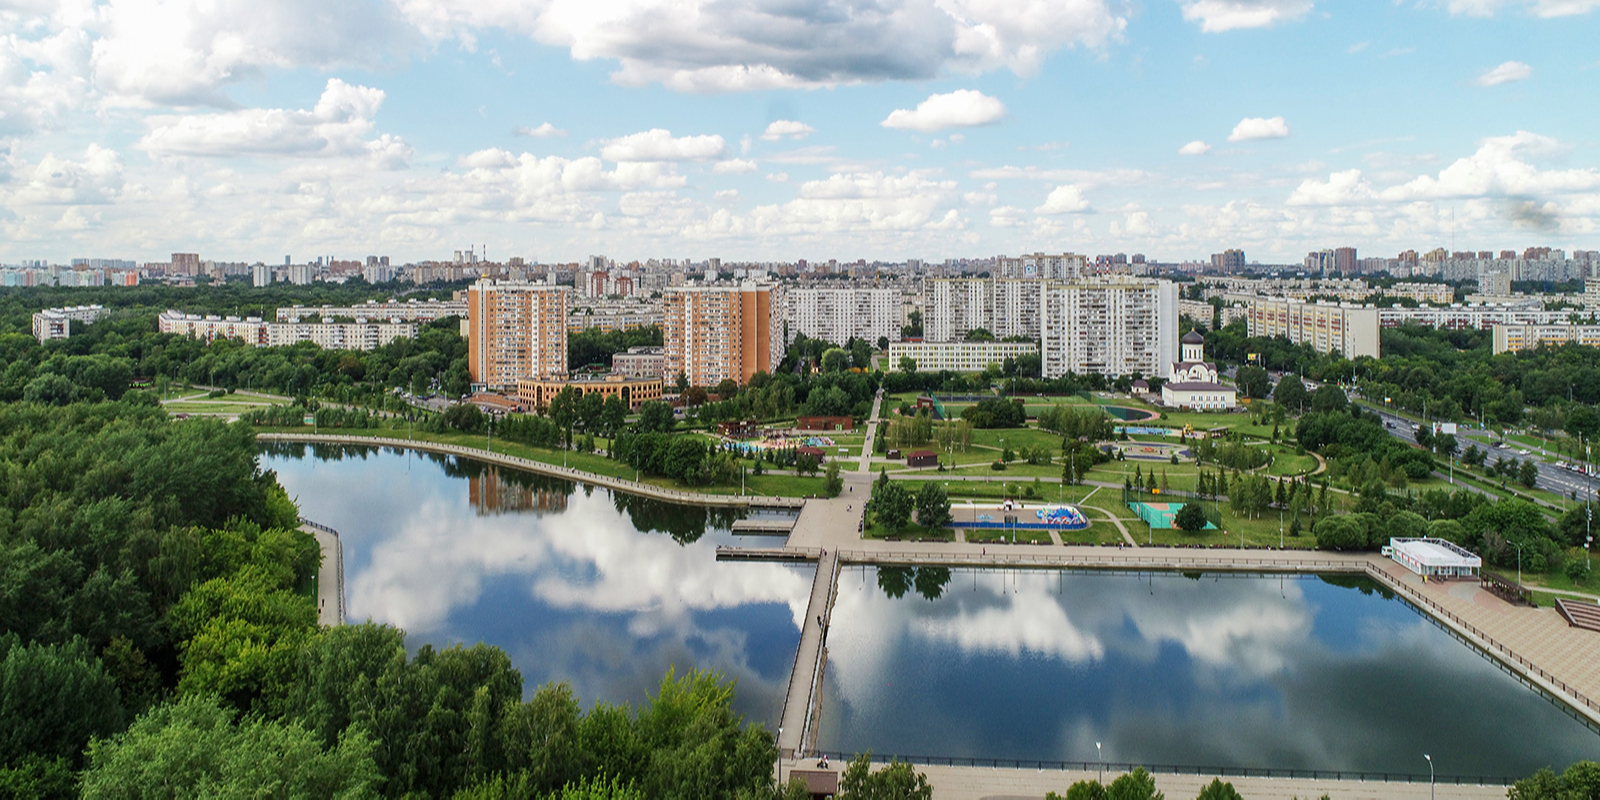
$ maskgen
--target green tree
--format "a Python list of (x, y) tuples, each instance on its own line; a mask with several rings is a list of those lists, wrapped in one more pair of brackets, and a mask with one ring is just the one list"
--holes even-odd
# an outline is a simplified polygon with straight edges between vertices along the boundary
[(325, 750), (312, 732), (293, 724), (250, 718), (235, 723), (234, 712), (207, 696), (188, 696), (146, 712), (124, 734), (96, 741), (89, 748), (90, 768), (83, 774), (82, 791), (84, 798), (179, 798), (209, 796), (304, 797), (374, 797), (379, 775), (372, 759), (374, 742), (357, 730), (340, 737), (337, 746)]
[(1310, 403), (1310, 395), (1299, 375), (1285, 375), (1278, 383), (1274, 390), (1272, 398), (1277, 404), (1285, 408), (1290, 408), (1302, 413)]
[(840, 778), (839, 795), (840, 800), (931, 800), (934, 790), (924, 774), (916, 772), (912, 765), (895, 760), (874, 772), (871, 767), (870, 752), (861, 754), (849, 762)]
[(482, 430), (486, 418), (478, 407), (470, 403), (459, 403), (447, 409), (443, 416), (443, 421), (446, 426), (457, 431), (470, 433)]
[(1593, 406), (1582, 404), (1576, 404), (1568, 411), (1563, 426), (1567, 433), (1573, 437), (1592, 440), (1600, 430), (1600, 415)]
[(1097, 780), (1085, 780), (1076, 782), (1069, 786), (1064, 796), (1053, 792), (1047, 793), (1046, 800), (1107, 800), (1108, 793), (1106, 787)]
[(75, 763), (92, 736), (109, 735), (124, 724), (122, 701), (116, 684), (81, 638), (62, 645), (32, 643), (23, 645), (14, 633), (0, 636), (0, 765), (17, 763), (29, 755), (49, 759), (63, 758)]
[(923, 483), (916, 496), (915, 506), (917, 521), (931, 532), (941, 530), (951, 523), (951, 504), (944, 488), (940, 483), (930, 481)]
[(1235, 374), (1235, 382), (1241, 394), (1247, 397), (1257, 399), (1266, 398), (1271, 390), (1270, 379), (1266, 370), (1258, 366), (1248, 365), (1239, 367)]
[(623, 428), (628, 411), (627, 406), (618, 395), (611, 395), (605, 399), (601, 415), (600, 430), (605, 436), (612, 437)]
[(906, 374), (915, 373), (917, 368), (917, 364), (915, 360), (909, 356), (901, 356), (898, 362), (898, 369)]
[(1197, 800), (1243, 800), (1240, 795), (1230, 782), (1226, 783), (1215, 777), (1212, 782), (1204, 787), (1197, 796)]
[(830, 461), (825, 470), (824, 492), (826, 496), (831, 498), (836, 497), (841, 493), (843, 485), (843, 481), (840, 475), (840, 468), (837, 461)]
[(1204, 529), (1208, 522), (1202, 506), (1195, 502), (1190, 502), (1182, 506), (1173, 519), (1173, 523), (1178, 529), (1191, 533), (1198, 532)]
[(821, 364), (821, 370), (825, 373), (833, 373), (846, 371), (850, 366), (850, 354), (842, 348), (831, 348), (822, 353)]
[(1538, 470), (1532, 458), (1530, 458), (1522, 463), (1518, 470), (1518, 481), (1531, 490), (1536, 487), (1538, 480)]
[(867, 341), (860, 339), (852, 339), (849, 343), (852, 365), (857, 368), (864, 369), (870, 369), (872, 365), (872, 347)]
[(669, 432), (675, 427), (676, 423), (672, 407), (665, 402), (657, 401), (649, 401), (641, 405), (638, 426), (641, 431), (663, 433)]
[(1156, 790), (1154, 777), (1142, 767), (1136, 767), (1133, 771), (1119, 776), (1109, 786), (1107, 794), (1108, 800), (1164, 800), (1164, 794)]
[(914, 500), (910, 493), (898, 482), (891, 482), (874, 492), (872, 499), (873, 511), (879, 523), (895, 533), (904, 529), (909, 522), (914, 506)]

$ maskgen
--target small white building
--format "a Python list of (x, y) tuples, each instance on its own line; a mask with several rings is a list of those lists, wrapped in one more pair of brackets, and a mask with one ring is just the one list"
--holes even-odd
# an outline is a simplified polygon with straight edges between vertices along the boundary
[(1382, 549), (1384, 554), (1420, 576), (1441, 578), (1476, 576), (1483, 565), (1480, 557), (1444, 539), (1432, 538), (1391, 538), (1389, 546)]
[(1161, 390), (1162, 402), (1169, 407), (1203, 410), (1230, 410), (1238, 404), (1236, 388), (1220, 383), (1220, 374), (1215, 364), (1204, 361), (1204, 336), (1197, 331), (1192, 330), (1181, 339), (1181, 361), (1171, 365), (1168, 377)]

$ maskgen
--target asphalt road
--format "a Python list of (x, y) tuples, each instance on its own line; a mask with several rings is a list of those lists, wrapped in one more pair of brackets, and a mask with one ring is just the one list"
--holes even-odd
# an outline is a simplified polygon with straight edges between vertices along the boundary
[[(1522, 461), (1532, 460), (1539, 472), (1537, 486), (1570, 497), (1574, 492), (1580, 501), (1587, 497), (1598, 499), (1594, 494), (1599, 483), (1595, 477), (1562, 468), (1541, 460), (1541, 450), (1529, 448), (1531, 454), (1525, 455), (1518, 451), (1524, 449), (1512, 442), (1502, 449), (1494, 447), (1487, 432), (1468, 429), (1463, 425), (1457, 433), (1461, 451), (1473, 443), (1488, 452), (1488, 461), (1492, 463), (1499, 458)], [(1409, 443), (1415, 443), (1415, 423), (1400, 416), (1369, 408), (1374, 411), (1383, 419), (1392, 435)]]

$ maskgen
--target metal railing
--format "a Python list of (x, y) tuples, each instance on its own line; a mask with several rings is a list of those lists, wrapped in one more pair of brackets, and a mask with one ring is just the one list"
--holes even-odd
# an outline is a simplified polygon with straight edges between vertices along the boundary
[(994, 566), (1027, 565), (1093, 567), (1141, 567), (1149, 569), (1180, 571), (1215, 569), (1258, 571), (1292, 571), (1359, 572), (1366, 570), (1366, 561), (1359, 559), (1282, 559), (1235, 557), (1207, 559), (1197, 558), (1176, 558), (1168, 554), (1146, 556), (1125, 554), (1131, 551), (1107, 547), (1105, 554), (1037, 554), (1000, 552), (990, 554), (944, 553), (933, 551), (904, 553), (851, 550), (838, 550), (841, 560), (853, 563), (899, 563), (903, 561), (914, 561), (918, 563), (955, 563)]
[(1431, 615), (1448, 620), (1477, 639), (1483, 649), (1503, 661), (1513, 664), (1542, 679), (1565, 695), (1564, 699), (1592, 712), (1600, 712), (1600, 704), (1578, 690), (1517, 653), (1482, 630), (1468, 622), (1411, 586), (1369, 563), (1367, 573), (1386, 586), (1398, 591), (1412, 601), (1421, 604)]
[(333, 537), (336, 581), (336, 609), (338, 624), (343, 625), (347, 621), (344, 579), (344, 569), (342, 547), (342, 540), (338, 531), (327, 526), (301, 516), (298, 521), (303, 526), (327, 533)]
[[(1232, 766), (1170, 765), (1126, 762), (1070, 761), (1031, 759), (1007, 759), (953, 756), (889, 754), (874, 754), (870, 758), (873, 763), (887, 763), (895, 760), (916, 765), (1091, 772), (1103, 771), (1112, 776), (1141, 768), (1151, 773), (1230, 778), (1284, 778), (1291, 779), (1424, 784), (1431, 780), (1428, 774), (1349, 770), (1312, 770)], [(1516, 779), (1504, 776), (1438, 774), (1432, 778), (1433, 782), (1456, 785), (1508, 786)], [(844, 764), (853, 754), (830, 751), (815, 751), (806, 757), (826, 756), (830, 761)]]

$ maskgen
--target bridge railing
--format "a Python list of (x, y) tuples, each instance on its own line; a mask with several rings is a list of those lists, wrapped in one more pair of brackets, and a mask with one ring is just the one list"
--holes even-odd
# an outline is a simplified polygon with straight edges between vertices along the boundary
[[(895, 760), (916, 765), (1092, 772), (1102, 771), (1113, 777), (1141, 767), (1150, 773), (1229, 778), (1276, 778), (1394, 783), (1428, 783), (1431, 777), (1426, 773), (1398, 773), (1379, 771), (1337, 770), (1313, 770), (1228, 766), (1172, 765), (1125, 762), (1067, 761), (1032, 759), (1004, 759), (954, 756), (889, 754), (872, 753), (870, 757), (874, 763), (887, 763)], [(1457, 785), (1508, 786), (1516, 779), (1504, 776), (1438, 774), (1432, 778), (1433, 782)], [(806, 757), (826, 756), (830, 761), (842, 764), (851, 758), (852, 754), (830, 751), (816, 751)]]
[(336, 610), (338, 623), (342, 626), (347, 621), (344, 579), (344, 569), (342, 549), (342, 540), (338, 531), (330, 527), (301, 516), (298, 521), (303, 526), (327, 533), (333, 537), (336, 581)]

